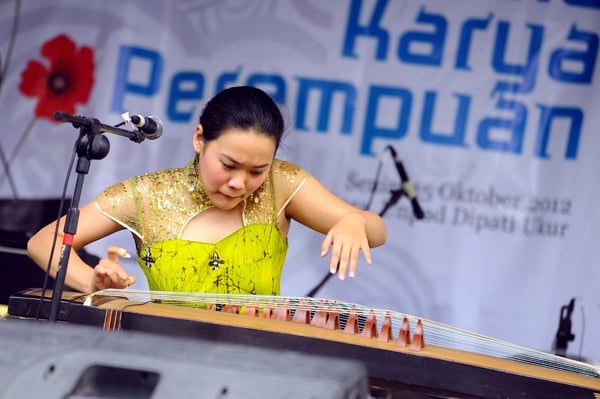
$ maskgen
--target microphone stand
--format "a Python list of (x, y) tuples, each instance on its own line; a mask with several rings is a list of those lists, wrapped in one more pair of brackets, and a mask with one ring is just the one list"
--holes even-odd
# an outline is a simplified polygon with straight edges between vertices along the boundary
[(71, 122), (74, 128), (79, 128), (79, 136), (76, 142), (76, 151), (78, 158), (76, 170), (77, 178), (71, 205), (66, 215), (63, 241), (61, 249), (61, 255), (52, 296), (48, 321), (53, 322), (57, 321), (67, 268), (73, 241), (77, 228), (79, 213), (79, 204), (85, 176), (89, 171), (90, 164), (92, 159), (101, 160), (109, 153), (110, 145), (108, 140), (101, 132), (107, 132), (128, 137), (133, 141), (140, 143), (145, 138), (143, 133), (130, 131), (102, 124), (97, 119), (70, 115), (63, 112), (55, 112), (54, 116), (56, 120), (64, 122)]

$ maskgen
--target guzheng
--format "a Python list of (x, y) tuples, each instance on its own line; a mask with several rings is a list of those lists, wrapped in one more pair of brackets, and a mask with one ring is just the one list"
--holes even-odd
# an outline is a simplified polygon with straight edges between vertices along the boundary
[[(132, 290), (103, 290), (90, 295), (67, 292), (63, 294), (57, 321), (62, 322), (100, 326), (107, 330), (132, 330), (199, 338), (207, 340), (288, 350), (358, 360), (366, 366), (373, 396), (378, 391), (384, 397), (399, 397), (406, 392), (410, 397), (461, 398), (579, 398), (600, 399), (600, 368), (587, 363), (531, 349), (410, 315), (388, 310), (373, 309), (356, 304), (332, 300), (297, 297), (180, 293)], [(43, 301), (41, 290), (33, 289), (13, 294), (9, 300), (8, 317), (48, 319), (51, 293), (45, 293)]]

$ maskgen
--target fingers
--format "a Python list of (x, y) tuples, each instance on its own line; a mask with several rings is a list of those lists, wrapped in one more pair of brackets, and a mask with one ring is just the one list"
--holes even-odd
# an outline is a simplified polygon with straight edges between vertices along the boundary
[(126, 258), (130, 258), (131, 256), (127, 251), (126, 249), (116, 246), (109, 246), (107, 250), (107, 258), (111, 261), (117, 263), (118, 263), (118, 259), (119, 257)]
[(358, 259), (358, 249), (353, 247), (343, 246), (339, 250), (334, 248), (332, 252), (332, 258), (330, 264), (330, 272), (334, 264), (337, 267), (338, 277), (341, 280), (345, 280), (347, 270), (349, 278), (354, 278), (356, 274), (356, 267)]
[(356, 272), (360, 251), (362, 250), (366, 262), (369, 266), (372, 262), (370, 247), (365, 239), (361, 245), (357, 245), (351, 240), (339, 239), (335, 241), (328, 234), (322, 244), (321, 257), (326, 256), (331, 248), (331, 257), (329, 265), (329, 270), (332, 275), (337, 273), (340, 280), (345, 280), (347, 272), (349, 278), (355, 278)]
[(119, 263), (119, 257), (127, 258), (131, 257), (124, 248), (112, 246), (107, 249), (107, 257), (100, 260), (94, 269), (94, 275), (92, 283), (92, 291), (110, 288), (125, 288), (135, 283), (136, 279), (134, 275), (129, 275), (121, 266)]
[(365, 261), (368, 265), (370, 265), (372, 264), (372, 260), (370, 248), (367, 243), (367, 245), (363, 245), (362, 250), (364, 255)]
[[(328, 255), (329, 249), (333, 243), (333, 235), (330, 231), (326, 236), (322, 243), (321, 252), (321, 257), (324, 257)], [(331, 263), (330, 265), (330, 272), (331, 274), (335, 274), (337, 270), (337, 264), (332, 267)]]
[(96, 288), (100, 289), (113, 288), (124, 288), (134, 283), (135, 283), (135, 277), (127, 273), (121, 266), (103, 258), (94, 269), (94, 275), (96, 282)]

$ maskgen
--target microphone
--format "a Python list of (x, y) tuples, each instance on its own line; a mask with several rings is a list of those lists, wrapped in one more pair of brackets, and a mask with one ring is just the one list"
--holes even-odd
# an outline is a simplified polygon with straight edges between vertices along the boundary
[(394, 160), (395, 166), (400, 176), (402, 184), (402, 188), (404, 192), (410, 199), (414, 215), (418, 219), (423, 219), (425, 215), (418, 201), (416, 191), (405, 170), (402, 162), (398, 156), (396, 150), (390, 145), (387, 146)]
[(130, 120), (134, 126), (136, 126), (140, 132), (142, 132), (147, 139), (152, 140), (159, 138), (162, 134), (163, 128), (163, 122), (156, 116), (151, 116), (145, 117), (141, 115), (131, 115)]
[(555, 338), (554, 346), (554, 350), (556, 355), (566, 357), (567, 353), (568, 342), (573, 341), (575, 336), (571, 331), (572, 324), (571, 317), (573, 310), (574, 310), (575, 298), (572, 298), (568, 304), (561, 307), (560, 313), (559, 326)]

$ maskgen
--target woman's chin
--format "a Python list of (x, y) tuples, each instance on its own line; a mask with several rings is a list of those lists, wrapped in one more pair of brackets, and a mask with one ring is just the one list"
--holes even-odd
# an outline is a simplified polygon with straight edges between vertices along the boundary
[(239, 197), (233, 197), (220, 193), (215, 194), (217, 195), (212, 196), (211, 201), (216, 208), (223, 210), (231, 210), (238, 206), (242, 202), (243, 198)]

